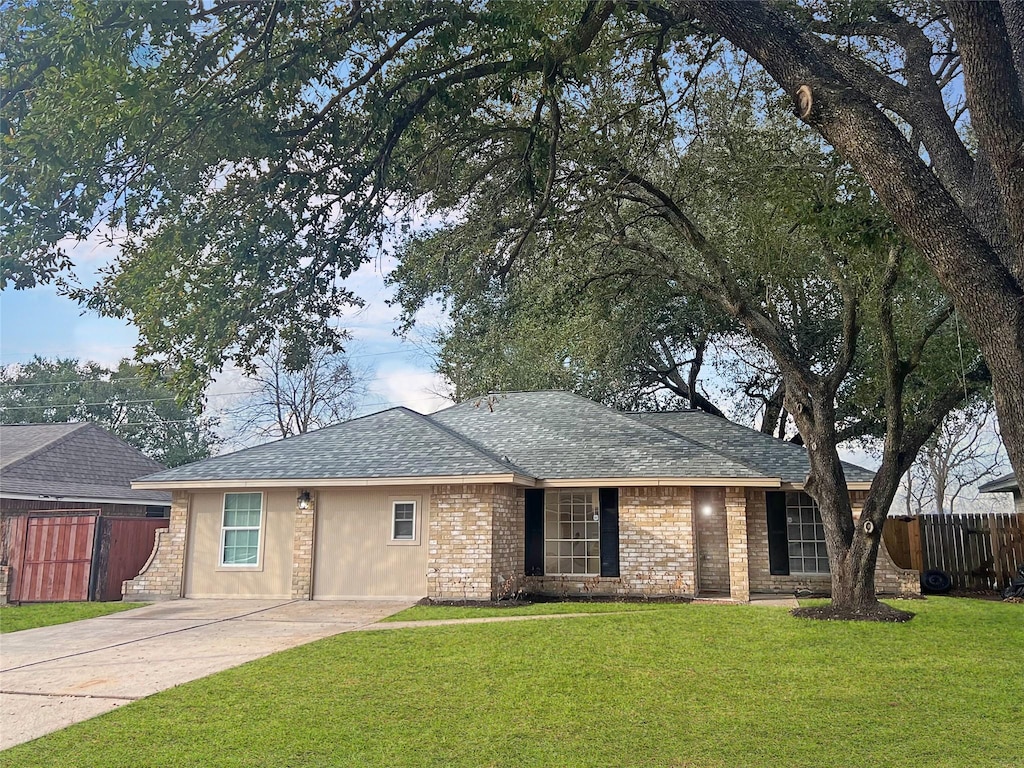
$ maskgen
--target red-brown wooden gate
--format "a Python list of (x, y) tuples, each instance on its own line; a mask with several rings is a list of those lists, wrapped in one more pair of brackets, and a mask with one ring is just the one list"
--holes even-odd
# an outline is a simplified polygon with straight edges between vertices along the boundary
[(18, 599), (27, 602), (60, 601), (85, 601), (89, 599), (97, 518), (95, 513), (69, 516), (28, 517), (22, 566), (23, 570)]

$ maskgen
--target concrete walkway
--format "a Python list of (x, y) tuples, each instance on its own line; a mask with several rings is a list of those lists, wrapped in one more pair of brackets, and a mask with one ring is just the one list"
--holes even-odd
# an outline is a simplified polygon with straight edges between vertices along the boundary
[(134, 700), (270, 654), (322, 638), (368, 626), (407, 607), (411, 603), (387, 601), (189, 600), (175, 600), (98, 618), (0, 636), (0, 750), (90, 718)]

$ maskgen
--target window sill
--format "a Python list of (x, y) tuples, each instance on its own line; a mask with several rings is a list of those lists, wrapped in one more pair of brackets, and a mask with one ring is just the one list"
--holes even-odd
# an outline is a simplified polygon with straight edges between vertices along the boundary
[(216, 572), (262, 572), (264, 569), (263, 565), (238, 565), (220, 564), (215, 569)]
[(387, 542), (387, 546), (418, 546), (422, 543), (417, 538), (412, 540), (391, 540)]

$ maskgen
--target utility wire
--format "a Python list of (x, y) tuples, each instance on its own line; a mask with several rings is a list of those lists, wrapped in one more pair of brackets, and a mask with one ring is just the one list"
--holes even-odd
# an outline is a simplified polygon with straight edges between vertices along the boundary
[[(0, 406), (0, 410), (9, 410), (61, 408), (122, 405), (171, 401), (177, 401), (173, 396), (163, 398), (157, 398), (133, 400), (115, 400), (85, 403), (78, 402), (49, 404), (45, 403), (26, 405)], [(250, 390), (211, 394), (206, 397), (220, 397), (258, 393), (261, 390)]]

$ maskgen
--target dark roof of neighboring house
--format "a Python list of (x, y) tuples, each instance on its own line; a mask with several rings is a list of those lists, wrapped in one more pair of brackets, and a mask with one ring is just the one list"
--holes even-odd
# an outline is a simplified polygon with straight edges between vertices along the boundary
[(160, 505), (170, 504), (170, 494), (148, 490), (132, 490), (131, 480), (163, 469), (162, 465), (147, 457), (135, 448), (92, 423), (72, 423), (68, 424), (32, 424), (0, 425), (0, 495), (11, 497), (48, 497), (90, 501)]
[[(703, 478), (754, 482), (803, 482), (808, 470), (804, 449), (714, 417), (691, 418), (691, 414), (666, 414), (659, 424), (648, 415), (627, 414), (570, 393), (554, 391), (497, 394), (471, 400), (425, 417), (402, 407), (390, 409), (302, 435), (185, 465), (144, 478), (145, 483), (223, 481), (365, 479), (451, 477), (513, 474), (542, 480), (570, 480), (576, 478)], [(871, 479), (870, 471), (847, 464), (848, 480), (863, 482)]]
[[(803, 483), (810, 471), (806, 448), (699, 410), (680, 411), (631, 413), (630, 415), (644, 423), (651, 424), (684, 436), (715, 451), (736, 458), (761, 473), (778, 476), (784, 483)], [(847, 462), (842, 463), (847, 480), (851, 482), (870, 482), (875, 474), (869, 470)]]
[(983, 484), (979, 486), (979, 492), (985, 493), (1006, 492), (1020, 492), (1020, 486), (1015, 475), (1013, 472)]
[(170, 469), (147, 478), (147, 481), (210, 480), (423, 477), (523, 473), (521, 469), (416, 412), (400, 407), (386, 410), (315, 431)]

